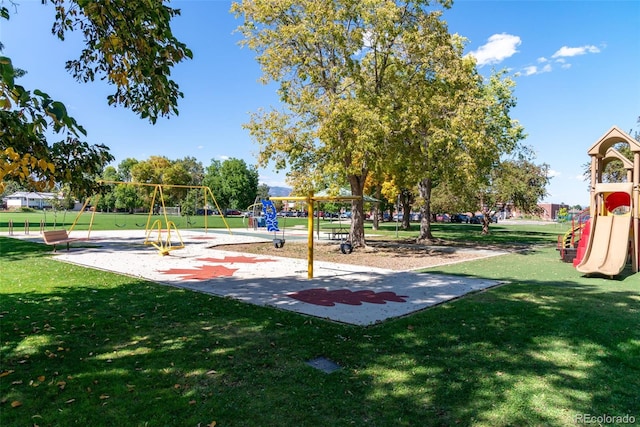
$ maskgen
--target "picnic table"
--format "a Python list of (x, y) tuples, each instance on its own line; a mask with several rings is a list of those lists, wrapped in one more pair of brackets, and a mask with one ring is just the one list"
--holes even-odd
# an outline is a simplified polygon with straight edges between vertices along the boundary
[(331, 231), (325, 232), (327, 233), (330, 240), (342, 240), (349, 236), (350, 233), (348, 229), (341, 227), (332, 227), (332, 228), (327, 229)]

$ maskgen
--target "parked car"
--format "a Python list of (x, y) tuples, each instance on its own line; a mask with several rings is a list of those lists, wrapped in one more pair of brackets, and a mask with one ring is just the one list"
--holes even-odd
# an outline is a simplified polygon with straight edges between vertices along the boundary
[[(482, 224), (484, 219), (484, 215), (480, 214), (481, 215), (476, 215), (471, 217), (469, 220), (470, 223), (475, 224)], [(489, 221), (491, 223), (497, 223), (499, 219), (495, 215), (491, 217), (490, 216)]]
[(242, 214), (239, 210), (229, 209), (230, 210), (226, 210), (225, 215), (226, 216), (241, 216)]
[(339, 216), (339, 214), (334, 212), (324, 212), (323, 215), (323, 219), (329, 219), (338, 218)]
[(436, 222), (451, 222), (451, 219), (448, 214), (437, 214), (436, 217)]
[(469, 223), (469, 216), (465, 214), (459, 213), (451, 216), (450, 221), (450, 222), (455, 223)]
[(216, 215), (219, 213), (215, 210), (211, 209), (197, 209), (196, 214), (197, 215)]

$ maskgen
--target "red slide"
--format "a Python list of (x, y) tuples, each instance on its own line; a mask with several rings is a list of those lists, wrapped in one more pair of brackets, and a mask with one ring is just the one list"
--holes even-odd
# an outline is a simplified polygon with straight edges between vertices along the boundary
[(575, 259), (573, 261), (573, 266), (575, 267), (580, 264), (583, 258), (587, 248), (587, 244), (589, 239), (591, 227), (591, 219), (588, 219), (584, 225), (578, 246)]

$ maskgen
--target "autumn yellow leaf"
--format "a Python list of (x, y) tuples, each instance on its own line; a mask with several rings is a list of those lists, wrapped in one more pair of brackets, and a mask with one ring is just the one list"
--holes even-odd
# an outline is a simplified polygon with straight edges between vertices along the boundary
[(44, 375), (40, 375), (42, 376), (38, 376), (37, 379), (40, 382), (44, 382), (46, 378)]
[(14, 372), (14, 370), (7, 370), (0, 373), (0, 378), (3, 377), (4, 377)]
[(11, 403), (11, 407), (14, 408), (16, 408), (22, 406), (22, 402), (20, 401), (12, 401)]

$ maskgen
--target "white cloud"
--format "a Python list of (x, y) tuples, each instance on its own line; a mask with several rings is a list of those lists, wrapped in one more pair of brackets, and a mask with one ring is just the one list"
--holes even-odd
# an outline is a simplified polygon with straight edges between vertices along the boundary
[(230, 158), (230, 156), (224, 155), (217, 155), (218, 159), (223, 161), (225, 160), (229, 160)]
[(477, 64), (480, 67), (490, 64), (494, 64), (502, 62), (503, 60), (512, 56), (518, 52), (517, 48), (521, 43), (520, 37), (513, 35), (503, 33), (501, 34), (495, 34), (491, 36), (486, 44), (481, 46), (475, 51), (470, 52), (469, 54), (476, 58)]
[(563, 174), (559, 171), (553, 170), (554, 169), (549, 169), (547, 173), (547, 176), (550, 178), (557, 177)]
[[(551, 57), (553, 59), (553, 63), (558, 65), (562, 69), (568, 69), (572, 67), (571, 63), (568, 63), (566, 58), (592, 53), (599, 53), (600, 49), (593, 45), (587, 45), (580, 47), (570, 47), (564, 46), (554, 53)], [(544, 57), (540, 57), (536, 60), (538, 64), (545, 64), (541, 67), (537, 66), (528, 66), (523, 68), (519, 75), (528, 76), (549, 72), (553, 69), (549, 58)]]
[(552, 58), (572, 57), (586, 54), (591, 53), (599, 53), (600, 49), (593, 45), (587, 45), (579, 47), (570, 47), (564, 46), (562, 47), (552, 55)]
[(525, 76), (527, 76), (544, 73), (553, 71), (552, 70), (552, 68), (551, 64), (545, 64), (545, 65), (541, 67), (533, 66), (524, 67), (521, 74)]

